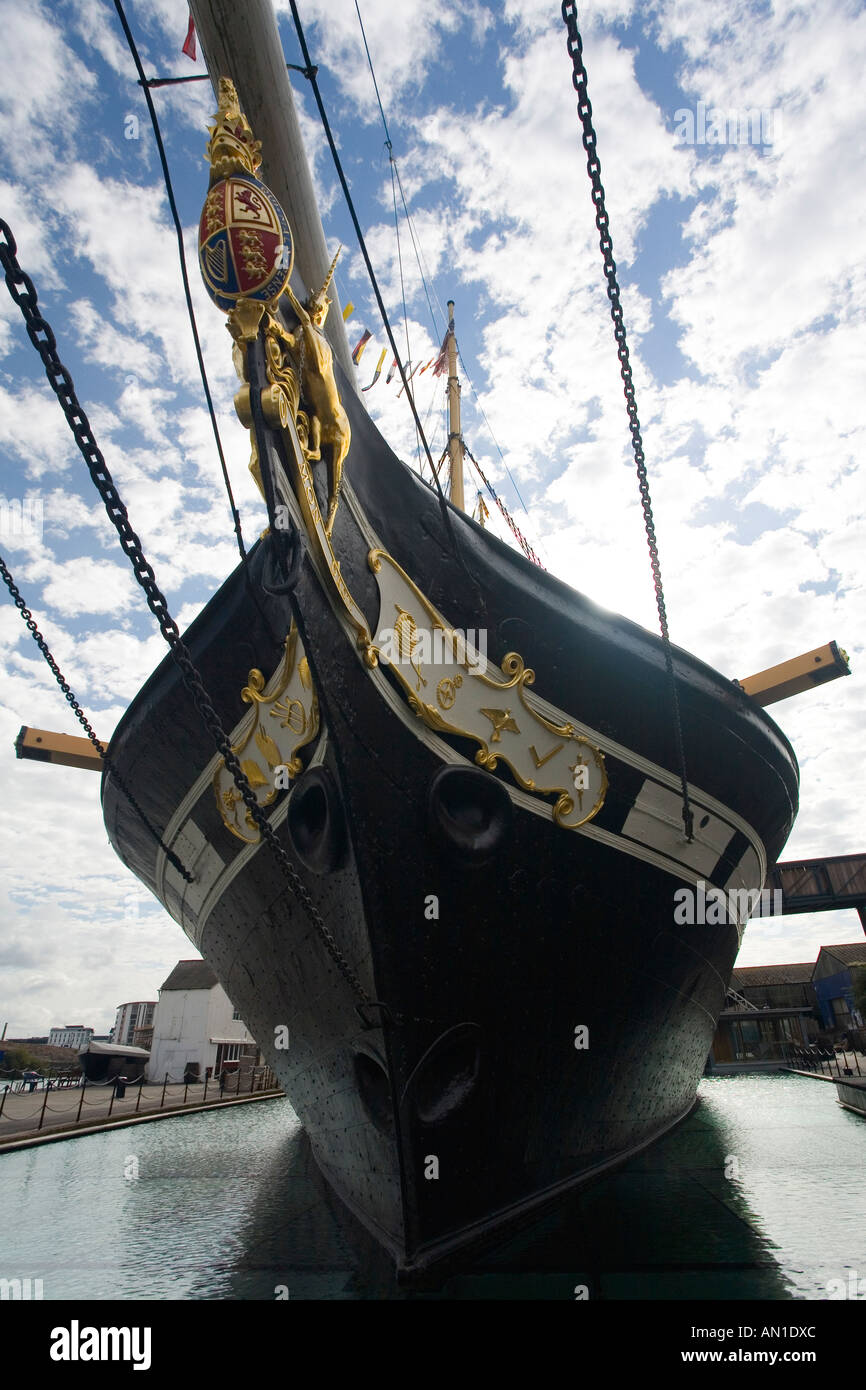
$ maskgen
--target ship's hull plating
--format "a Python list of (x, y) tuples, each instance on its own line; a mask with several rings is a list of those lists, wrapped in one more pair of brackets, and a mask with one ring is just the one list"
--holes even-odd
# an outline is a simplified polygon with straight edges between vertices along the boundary
[[(294, 618), (310, 668), (322, 716), (319, 737), (305, 749), (306, 770), (268, 812), (313, 902), (373, 1005), (365, 1009), (295, 899), (270, 851), (228, 833), (210, 785), (217, 758), (170, 661), (159, 668), (118, 727), (111, 754), (144, 808), (198, 880), (186, 888), (107, 777), (104, 788), (106, 823), (120, 857), (158, 894), (211, 964), (280, 1078), (308, 1132), (318, 1164), (338, 1194), (405, 1268), (423, 1266), (651, 1141), (689, 1112), (739, 944), (733, 922), (677, 924), (673, 893), (699, 878), (723, 888), (750, 863), (753, 883), (784, 845), (796, 809), (797, 763), (775, 725), (743, 695), (686, 653), (677, 655), (689, 776), (731, 831), (719, 849), (681, 850), (642, 810), (655, 770), (676, 769), (660, 642), (540, 573), (454, 512), (460, 556), (457, 562), (435, 497), (396, 461), (352, 402), (353, 448), (346, 466), (351, 492), (338, 514), (334, 540), (344, 579), (375, 630), (380, 598), (367, 560), (373, 534), (457, 629), (484, 629), (492, 662), (519, 650), (544, 697), (609, 739), (607, 799), (587, 831), (564, 829), (553, 820), (551, 802), (516, 791), (508, 773), (478, 770), (471, 741), (425, 731), (392, 676), (367, 670), (310, 554), (305, 550), (291, 593), (250, 599), (239, 574), (234, 574), (191, 629), (187, 639), (226, 730), (245, 717), (240, 692), (252, 668), (274, 671), (280, 656), (261, 615), (283, 636)], [(256, 581), (265, 569), (267, 543), (250, 560)]]

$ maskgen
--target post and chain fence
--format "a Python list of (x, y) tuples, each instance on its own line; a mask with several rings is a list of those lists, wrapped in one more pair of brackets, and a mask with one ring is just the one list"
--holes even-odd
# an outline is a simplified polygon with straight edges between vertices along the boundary
[(104, 1082), (89, 1082), (83, 1077), (44, 1078), (18, 1077), (0, 1081), (0, 1146), (49, 1129), (75, 1131), (77, 1127), (128, 1118), (132, 1115), (155, 1115), (257, 1096), (277, 1097), (283, 1091), (271, 1068), (261, 1066), (197, 1080), (188, 1077), (172, 1078), (168, 1072), (158, 1081), (130, 1080), (120, 1077)]

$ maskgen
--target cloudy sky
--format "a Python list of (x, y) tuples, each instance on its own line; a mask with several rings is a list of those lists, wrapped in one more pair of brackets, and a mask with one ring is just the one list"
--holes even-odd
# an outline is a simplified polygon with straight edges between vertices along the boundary
[[(672, 637), (730, 677), (745, 675), (835, 638), (850, 654), (855, 676), (774, 708), (800, 759), (803, 802), (785, 858), (863, 850), (860, 778), (863, 757), (864, 411), (864, 96), (866, 14), (859, 4), (605, 0), (581, 10), (587, 66), (646, 443)], [(399, 222), (411, 361), (426, 362), (443, 336), (445, 300), (454, 298), (464, 371), (464, 432), (471, 450), (549, 569), (601, 603), (655, 629), (653, 594), (559, 4), (545, 0), (363, 0), (361, 7), (396, 158), (429, 282), (424, 292), (403, 213)], [(175, 615), (186, 624), (235, 565), (236, 553), (185, 314), (176, 247), (146, 111), (113, 6), (102, 0), (0, 0), (1, 214), (10, 225), (105, 455)], [(3, 777), (0, 901), (0, 1018), (15, 1036), (78, 1020), (106, 1032), (120, 1001), (152, 997), (177, 958), (196, 954), (179, 929), (137, 886), (107, 845), (95, 775), (15, 760), (12, 744), (21, 724), (80, 732), (11, 603), (0, 603), (0, 755)], [(3, 521), (0, 547), (68, 679), (104, 739), (164, 650), (6, 290), (0, 298), (0, 493), (42, 505), (43, 534)], [(406, 340), (388, 157), (353, 0), (301, 0), (302, 20), (400, 343)], [(357, 375), (366, 386), (385, 341), (308, 91), (298, 92), (330, 248), (345, 243), (337, 289), (356, 305), (348, 336), (373, 332)], [(207, 179), (203, 150), (214, 98), (205, 82), (159, 90), (156, 100), (190, 251)], [(199, 327), (246, 536), (251, 542), (265, 521), (247, 471), (248, 443), (232, 412), (234, 376), (222, 317), (193, 283)], [(740, 964), (813, 959), (822, 943), (860, 939), (854, 912), (785, 919), (748, 928)], [(188, 16), (184, 0), (131, 0), (126, 9), (149, 75), (186, 75), (205, 70), (181, 54)], [(365, 398), (387, 437), (410, 463), (416, 455), (410, 415), (384, 376)], [(441, 385), (425, 374), (416, 393), (438, 457), (447, 434)], [(301, 61), (286, 5), (278, 6), (287, 62)]]

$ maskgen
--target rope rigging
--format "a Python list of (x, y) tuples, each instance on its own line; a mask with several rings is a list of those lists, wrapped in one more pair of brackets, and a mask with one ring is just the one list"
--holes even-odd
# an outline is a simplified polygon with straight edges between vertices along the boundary
[[(396, 197), (395, 170), (396, 166), (390, 148), (390, 141), (388, 141), (390, 163), (395, 225), (403, 316), (406, 341), (407, 363), (410, 381), (412, 376), (411, 351), (403, 267), (402, 253), (399, 230), (399, 222)], [(420, 436), (416, 427), (416, 446), (418, 454), (419, 473), (421, 469), (421, 453)]]
[(487, 478), (477, 460), (463, 440), (462, 445), (464, 453), (468, 456), (489, 493), (499, 509), (518, 542), (521, 549), (528, 559), (542, 569), (546, 569), (529, 542), (525, 538), (504, 504)]
[(682, 817), (687, 841), (693, 841), (693, 814), (690, 806), (678, 691), (673, 661), (646, 465), (618, 282), (597, 150), (597, 139), (592, 120), (592, 108), (587, 89), (587, 75), (583, 60), (583, 45), (577, 22), (576, 0), (563, 0), (561, 11), (568, 32), (567, 49), (573, 64), (572, 82), (578, 98), (578, 112), (582, 125), (582, 142), (587, 158), (587, 170), (590, 180), (610, 305), (635, 461), (654, 586), (672, 707), (676, 750), (682, 790)]
[(493, 432), (492, 428), (481, 403), (480, 398), (470, 375), (464, 359), (458, 345), (458, 356), (465, 377), (468, 382), (477, 406), (500, 458), (517, 497), (525, 513), (529, 517), (529, 512), (515, 479), (509, 468), (503, 452)]
[[(414, 248), (424, 290), (437, 338), (441, 331), (438, 327), (421, 261), (420, 249), (408, 209), (397, 162), (393, 154), (393, 148), (380, 94), (359, 5), (359, 0), (355, 0), (355, 6), (368, 63), (385, 134), (385, 146), (388, 150), (392, 181), (396, 178), (396, 182), (399, 187), (402, 203)], [(396, 196), (395, 198), (395, 218), (396, 216)], [(405, 296), (404, 298), (404, 315), (405, 313)]]
[[(385, 133), (385, 146), (388, 151), (391, 176), (404, 321), (406, 328), (408, 362), (411, 369), (411, 356), (409, 347), (408, 320), (396, 200), (395, 180), (400, 193), (404, 213), (409, 230), (419, 272), (436, 338), (439, 340), (443, 331), (439, 326), (431, 299), (420, 246), (409, 211), (387, 123), (358, 0), (355, 0), (355, 6), (380, 115)], [(529, 511), (494, 434), (458, 345), (458, 356), (478, 409), (501, 459), (518, 500), (527, 516)], [(544, 568), (533, 549), (525, 539), (504, 504), (485, 478), (485, 483), (512, 532), (518, 540), (524, 554), (534, 562)]]

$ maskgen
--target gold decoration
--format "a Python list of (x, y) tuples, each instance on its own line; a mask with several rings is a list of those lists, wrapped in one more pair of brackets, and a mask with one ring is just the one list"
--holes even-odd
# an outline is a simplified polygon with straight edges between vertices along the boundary
[[(262, 771), (258, 763), (252, 760), (245, 760), (241, 762), (241, 768), (254, 790), (256, 790), (269, 785), (268, 777)], [(267, 798), (265, 804), (274, 799), (275, 791), (273, 795)]]
[(481, 708), (479, 712), (489, 719), (493, 725), (493, 731), (491, 739), (492, 744), (500, 742), (503, 730), (520, 733), (520, 730), (512, 716), (510, 711), (497, 709)]
[[(336, 387), (331, 349), (322, 331), (331, 301), (327, 294), (337, 261), (336, 255), (321, 288), (300, 304), (287, 281), (277, 298), (268, 302), (241, 297), (227, 309), (227, 325), (234, 341), (233, 359), (242, 384), (235, 396), (235, 410), (251, 437), (250, 471), (262, 492), (261, 466), (253, 430), (246, 348), (263, 332), (268, 386), (263, 389), (260, 404), (269, 427), (282, 431), (290, 481), (310, 540), (313, 556), (323, 568), (325, 581), (355, 629), (357, 644), (365, 664), (372, 668), (377, 662), (368, 622), (346, 586), (330, 542), (340, 494), (343, 464), (351, 443), (350, 426)], [(225, 199), (231, 195), (237, 202), (264, 197), (268, 190), (237, 189), (217, 183), (233, 175), (254, 175), (260, 164), (260, 142), (254, 140), (249, 123), (240, 111), (236, 90), (229, 79), (219, 80), (219, 108), (208, 146), (212, 186), (203, 214), (204, 229), (217, 232), (225, 219)], [(309, 464), (322, 456), (323, 445), (327, 447), (329, 501), (326, 520), (321, 517)], [(257, 232), (245, 227), (237, 231), (242, 260), (255, 270), (258, 251)], [(278, 302), (290, 304), (298, 325), (288, 331), (277, 312)], [(232, 203), (233, 229), (244, 219)], [(277, 487), (277, 502), (284, 502)], [(301, 409), (302, 388), (305, 409)]]
[(294, 441), (294, 447), (286, 450), (293, 485), (308, 535), (313, 543), (314, 551), (323, 563), (328, 584), (341, 602), (348, 618), (356, 630), (356, 640), (365, 664), (373, 668), (378, 660), (367, 621), (344, 581), (330, 541), (326, 534), (309, 466), (298, 443), (296, 433), (290, 428), (285, 431), (287, 442)]
[[(284, 767), (289, 780), (298, 775), (303, 765), (296, 754), (317, 736), (319, 728), (318, 702), (294, 621), (286, 641), (282, 662), (272, 682), (273, 689), (267, 694), (265, 678), (258, 668), (251, 669), (241, 695), (243, 702), (254, 706), (255, 716), (247, 731), (233, 749), (261, 807), (268, 806), (276, 799), (278, 789), (276, 783), (277, 770)], [(246, 843), (256, 843), (261, 834), (221, 758), (214, 775), (213, 784), (221, 819), (228, 830)], [(265, 711), (278, 722), (272, 734), (261, 722)], [(288, 730), (291, 737), (281, 738), (279, 730)], [(306, 706), (302, 693), (307, 692)]]
[[(568, 719), (556, 723), (545, 715), (528, 693), (536, 678), (518, 653), (509, 652), (498, 669), (480, 661), (470, 664), (466, 643), (447, 623), (393, 557), (379, 548), (368, 553), (368, 565), (379, 576), (386, 561), (391, 573), (387, 580), (379, 579), (383, 610), (391, 605), (406, 613), (410, 593), (426, 616), (423, 624), (432, 630), (429, 650), (433, 650), (432, 633), (442, 630), (444, 647), (461, 670), (448, 672), (436, 685), (438, 708), (419, 696), (420, 685), (407, 678), (398, 662), (390, 662), (390, 668), (405, 692), (410, 709), (432, 730), (469, 739), (478, 744), (474, 762), (492, 772), (503, 762), (521, 788), (537, 795), (557, 795), (550, 814), (563, 828), (576, 829), (593, 819), (604, 803), (608, 784), (604, 756)], [(537, 739), (538, 727), (557, 738), (555, 746), (542, 756), (524, 734), (511, 709), (499, 704), (482, 706), (474, 697), (514, 691), (532, 722), (530, 728)], [(574, 768), (568, 765), (569, 751), (579, 746), (572, 754), (574, 764), (588, 768), (587, 788), (577, 789)], [(413, 618), (414, 634), (410, 654), (425, 648), (424, 633)], [(551, 784), (539, 784), (532, 773), (546, 764), (551, 764)], [(490, 721), (493, 731), (487, 738), (477, 721), (482, 717)], [(441, 713), (454, 709), (454, 723)], [(423, 679), (422, 671), (412, 662), (413, 673)], [(584, 798), (593, 805), (584, 808)]]
[(279, 388), (285, 397), (286, 407), (286, 422), (281, 426), (285, 430), (289, 419), (295, 420), (299, 412), (300, 394), (300, 385), (299, 376), (291, 353), (292, 341), (280, 321), (274, 315), (269, 315), (266, 328), (265, 347), (267, 376), (272, 385)]
[(248, 384), (244, 383), (235, 394), (234, 399), (234, 404), (237, 416), (240, 421), (245, 427), (249, 429), (252, 423), (252, 415), (250, 399), (250, 389)]
[(244, 268), (249, 274), (264, 277), (270, 269), (269, 263), (265, 256), (261, 238), (256, 232), (245, 229), (239, 232), (238, 236)]
[(229, 78), (220, 77), (218, 87), (218, 100), (219, 106), (214, 125), (207, 127), (211, 136), (206, 149), (207, 156), (212, 168), (212, 180), (243, 172), (255, 175), (261, 164), (261, 142), (254, 139), (249, 123), (241, 111), (235, 86)]
[(534, 745), (530, 745), (529, 751), (533, 758), (536, 768), (540, 768), (542, 766), (552, 758), (565, 746), (561, 743), (557, 745), (548, 753), (543, 758), (539, 755)]
[[(257, 728), (255, 735), (256, 744), (265, 757), (269, 765), (272, 769), (282, 765), (283, 761), (281, 751), (267, 732), (261, 728)], [(294, 731), (302, 732), (305, 725), (305, 718), (300, 729)], [(302, 713), (304, 707), (300, 706)], [(274, 711), (270, 710), (272, 716)]]
[(420, 690), (422, 683), (425, 687), (427, 683), (421, 672), (420, 667), (416, 662), (415, 655), (418, 644), (418, 630), (414, 619), (409, 612), (395, 604), (398, 614), (394, 629), (399, 653), (401, 660), (407, 660), (417, 675), (416, 690)]
[[(584, 735), (574, 735), (575, 741), (589, 752), (601, 774), (601, 789), (593, 806), (586, 816), (582, 815), (583, 807), (583, 790), (577, 790), (579, 812), (581, 819), (576, 822), (577, 826), (584, 824), (595, 816), (603, 804), (608, 786), (608, 779), (603, 754)], [(558, 824), (568, 827), (565, 818), (574, 812), (574, 799), (571, 793), (563, 793), (559, 798), (554, 809), (554, 818)], [(576, 762), (577, 766), (589, 768), (589, 764), (579, 756)], [(572, 766), (571, 771), (577, 770)]]
[(326, 293), (336, 262), (335, 257), (323, 287), (303, 304), (295, 296), (289, 284), (284, 291), (299, 322), (293, 342), (302, 353), (304, 395), (313, 409), (309, 414), (310, 430), (306, 456), (311, 462), (320, 459), (322, 445), (329, 445), (328, 474), (329, 503), (325, 527), (326, 536), (330, 540), (338, 505), (342, 479), (343, 463), (351, 444), (351, 431), (348, 418), (341, 402), (334, 374), (332, 350), (324, 335), (323, 328), (331, 302)]
[(223, 225), (224, 211), (224, 201), (225, 191), (223, 187), (211, 189), (207, 196), (203, 213), (208, 236)]
[[(227, 327), (236, 343), (242, 345), (256, 340), (265, 310), (265, 306), (263, 302), (241, 297), (227, 314)], [(242, 379), (246, 380), (245, 357), (241, 359), (244, 364), (242, 369), (236, 358), (234, 359), (236, 368)]]
[(228, 250), (226, 243), (223, 242), (215, 246), (205, 246), (204, 251), (205, 262), (209, 272), (213, 278), (222, 281), (226, 278)]
[(297, 733), (302, 734), (306, 726), (306, 713), (300, 700), (294, 699), (285, 702), (277, 702), (270, 711), (271, 717), (280, 718), (281, 727), (288, 727)]
[(440, 706), (444, 710), (450, 709), (454, 705), (457, 695), (457, 691), (463, 683), (463, 677), (458, 673), (453, 677), (444, 677), (437, 684), (437, 700)]

